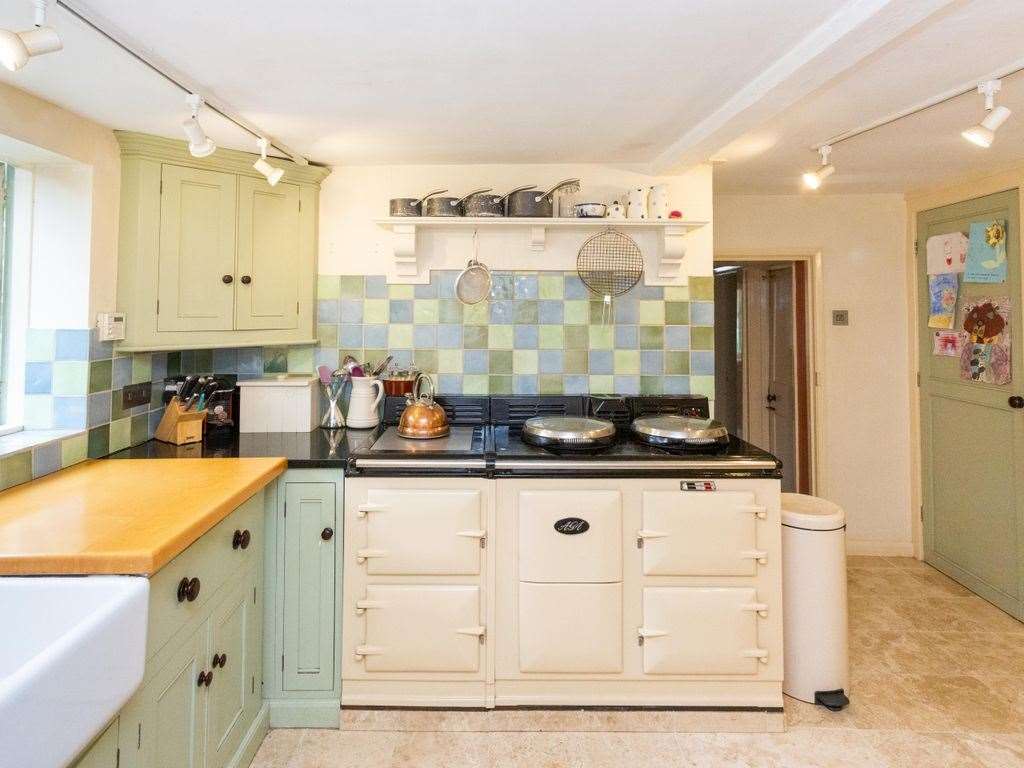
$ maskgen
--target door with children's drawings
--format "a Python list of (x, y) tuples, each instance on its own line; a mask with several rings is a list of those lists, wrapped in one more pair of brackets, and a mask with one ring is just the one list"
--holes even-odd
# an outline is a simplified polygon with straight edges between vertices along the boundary
[(924, 548), (926, 561), (1017, 618), (1024, 618), (1024, 360), (1021, 315), (1020, 203), (1017, 189), (918, 213), (917, 225), (917, 269), (919, 304), (920, 374)]

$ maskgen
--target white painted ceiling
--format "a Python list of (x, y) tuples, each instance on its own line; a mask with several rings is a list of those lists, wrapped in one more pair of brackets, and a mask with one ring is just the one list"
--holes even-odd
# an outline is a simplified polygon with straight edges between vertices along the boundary
[[(390, 163), (605, 162), (665, 170), (720, 156), (728, 161), (716, 167), (716, 190), (721, 193), (797, 192), (800, 173), (817, 160), (808, 146), (984, 76), (1023, 56), (1024, 2), (1000, 0), (633, 0), (474, 2), (468, 0), (368, 2), (249, 0), (75, 0), (282, 141), (315, 161), (329, 164)], [(1002, 100), (1016, 112), (988, 153), (965, 144), (958, 131), (981, 117), (980, 99), (969, 96), (840, 145), (833, 154), (838, 171), (821, 192), (904, 191), (958, 173), (981, 172), (1024, 154), (1024, 83), (1024, 74), (1005, 80)], [(185, 109), (181, 92), (67, 13), (55, 7), (50, 20), (64, 38), (65, 51), (33, 59), (21, 72), (0, 74), (0, 79), (112, 127), (178, 137)], [(253, 138), (207, 111), (202, 123), (221, 146), (253, 150)], [(26, 28), (32, 16), (30, 0), (5, 0), (0, 5), (0, 28)]]

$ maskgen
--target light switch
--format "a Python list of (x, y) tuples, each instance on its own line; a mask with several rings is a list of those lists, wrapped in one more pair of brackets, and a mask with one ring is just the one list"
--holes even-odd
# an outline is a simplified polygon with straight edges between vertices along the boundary
[(832, 324), (835, 326), (849, 326), (849, 311), (844, 309), (845, 310), (832, 310)]

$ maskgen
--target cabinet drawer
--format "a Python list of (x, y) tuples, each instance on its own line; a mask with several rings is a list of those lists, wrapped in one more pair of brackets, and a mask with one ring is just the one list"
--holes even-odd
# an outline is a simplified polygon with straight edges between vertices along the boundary
[(749, 588), (713, 587), (660, 587), (643, 589), (643, 625), (639, 631), (643, 644), (643, 671), (648, 674), (739, 675), (757, 675), (760, 661), (767, 660), (767, 653), (758, 647), (758, 608), (755, 589)]
[(484, 628), (482, 624), (480, 590), (477, 586), (449, 585), (368, 585), (365, 600), (357, 602), (357, 609), (365, 614), (365, 643), (356, 648), (357, 658), (363, 658), (366, 672), (478, 672), (480, 668)]
[(518, 494), (518, 548), (519, 580), (531, 582), (618, 582), (622, 580), (622, 494), (614, 490), (576, 491), (523, 491)]
[(366, 573), (373, 575), (476, 575), (481, 571), (481, 541), (484, 536), (482, 495), (476, 490), (425, 490), (413, 489), (395, 490), (369, 489), (366, 502), (356, 514), (365, 516), (366, 548), (356, 550), (357, 562), (365, 563)]
[[(147, 647), (147, 658), (157, 651), (185, 624), (201, 614), (207, 602), (227, 580), (238, 577), (263, 554), (263, 493), (259, 492), (196, 541), (151, 578)], [(184, 580), (198, 579), (198, 593), (193, 600), (178, 600), (178, 591)], [(242, 540), (235, 548), (236, 530), (240, 534), (249, 533), (247, 546), (242, 549)]]
[(519, 583), (519, 657), (521, 672), (550, 673), (619, 673), (623, 669), (622, 646), (622, 584), (547, 584)]
[(643, 574), (648, 575), (681, 576), (756, 575), (757, 561), (765, 555), (757, 549), (757, 521), (764, 508), (756, 505), (753, 493), (723, 491), (703, 492), (646, 491), (642, 495), (642, 529), (636, 533), (643, 549)]

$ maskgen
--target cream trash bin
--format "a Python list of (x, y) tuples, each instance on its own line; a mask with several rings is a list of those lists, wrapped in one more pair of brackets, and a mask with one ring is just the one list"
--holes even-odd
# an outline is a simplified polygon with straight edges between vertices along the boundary
[(845, 512), (833, 502), (803, 494), (783, 493), (781, 498), (784, 632), (784, 693), (799, 700), (824, 706), (834, 712), (849, 704), (848, 624), (845, 537)]

